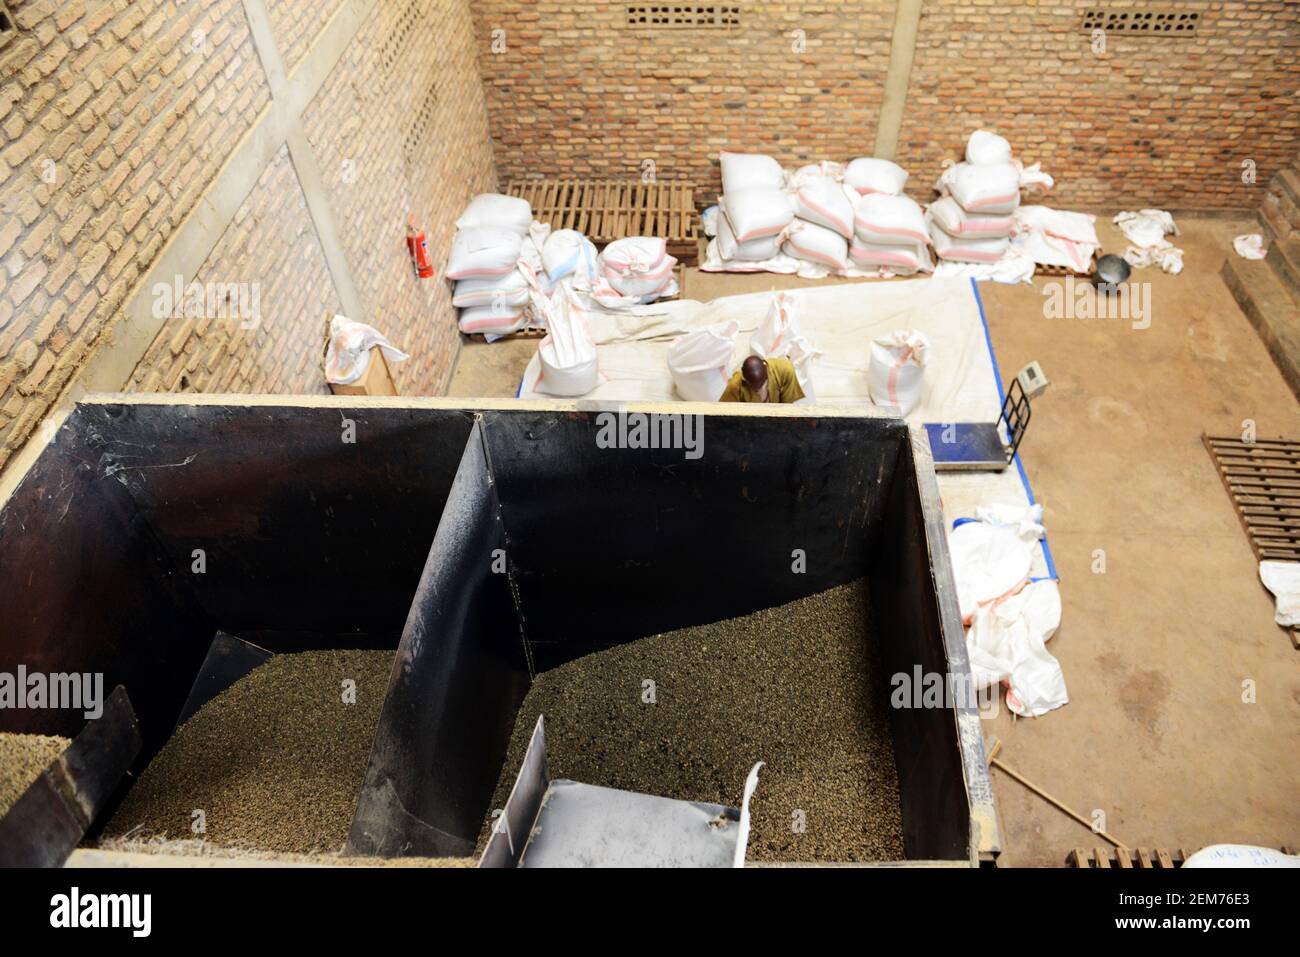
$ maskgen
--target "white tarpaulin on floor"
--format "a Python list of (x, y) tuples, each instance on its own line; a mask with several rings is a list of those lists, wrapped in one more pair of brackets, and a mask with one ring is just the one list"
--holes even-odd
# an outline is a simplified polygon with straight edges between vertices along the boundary
[[(848, 283), (787, 290), (804, 336), (820, 354), (812, 360), (811, 375), (818, 402), (840, 406), (871, 405), (867, 380), (872, 340), (900, 329), (917, 329), (929, 339), (930, 345), (921, 402), (907, 418), (910, 423), (989, 422), (998, 418), (1001, 398), (975, 288), (969, 279), (921, 278), (894, 282)], [(619, 401), (677, 401), (666, 357), (673, 338), (734, 320), (739, 327), (732, 356), (732, 371), (750, 352), (750, 338), (765, 318), (774, 293), (764, 292), (724, 297), (708, 302), (685, 300), (657, 303), (615, 313), (594, 306), (588, 316), (600, 366), (600, 384), (583, 398)], [(939, 484), (948, 520), (975, 515), (976, 506), (1030, 504), (1030, 495), (1015, 466), (1001, 473), (940, 473)], [(534, 389), (540, 368), (535, 356), (525, 372), (519, 395), (525, 399), (542, 398)], [(1038, 549), (1032, 573), (1036, 577), (1049, 575), (1044, 549)]]
[[(967, 279), (914, 279), (900, 282), (838, 284), (786, 291), (806, 338), (821, 354), (812, 360), (811, 375), (819, 402), (838, 405), (870, 404), (867, 379), (872, 341), (900, 329), (917, 329), (932, 343), (920, 404), (908, 418), (911, 422), (993, 421), (1000, 406), (978, 302)], [(685, 300), (654, 304), (615, 314), (595, 308), (589, 314), (590, 331), (597, 346), (602, 383), (585, 398), (607, 400), (676, 401), (667, 360), (668, 347), (675, 337), (732, 320), (740, 325), (730, 367), (734, 370), (750, 352), (750, 339), (764, 319), (774, 294), (765, 292), (719, 298), (707, 303)], [(539, 369), (535, 358), (524, 375), (521, 398), (538, 398), (534, 389)]]

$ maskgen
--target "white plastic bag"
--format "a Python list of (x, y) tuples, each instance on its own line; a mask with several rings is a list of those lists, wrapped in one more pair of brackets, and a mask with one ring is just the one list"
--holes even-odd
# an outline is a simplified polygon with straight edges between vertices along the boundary
[(762, 262), (773, 258), (780, 253), (781, 239), (779, 233), (772, 235), (759, 237), (744, 243), (738, 242), (730, 222), (725, 214), (717, 217), (717, 243), (718, 255), (725, 261)]
[(547, 275), (553, 283), (572, 275), (581, 284), (589, 284), (594, 280), (596, 273), (597, 252), (593, 244), (577, 230), (565, 229), (553, 232), (544, 241), (541, 252), (542, 264)]
[(1043, 513), (1043, 506), (1037, 505), (1018, 509), (1029, 520), (1015, 521), (995, 521), (993, 515), (985, 515), (983, 520), (965, 521), (948, 533), (948, 549), (953, 566), (953, 583), (957, 590), (957, 605), (964, 623), (970, 623), (981, 606), (1014, 592), (1027, 580), (1034, 565), (1034, 551), (1043, 533), (1043, 525), (1039, 524)]
[(1239, 235), (1233, 239), (1233, 249), (1240, 257), (1251, 260), (1261, 260), (1266, 258), (1267, 252), (1262, 234), (1256, 233)]
[(717, 401), (725, 389), (730, 376), (729, 368), (739, 325), (734, 319), (728, 323), (682, 336), (672, 342), (668, 351), (668, 364), (675, 390), (681, 398), (690, 401)]
[(784, 292), (773, 293), (772, 301), (763, 321), (750, 339), (749, 346), (751, 354), (764, 358), (784, 356), (792, 340), (802, 335), (794, 305), (794, 297)]
[(452, 245), (446, 277), (453, 280), (501, 276), (514, 270), (520, 257), (522, 238), (520, 233), (494, 226), (479, 226), (459, 230)]
[(793, 203), (786, 193), (777, 188), (755, 187), (728, 193), (721, 200), (724, 213), (730, 223), (738, 243), (745, 243), (757, 238), (777, 234), (790, 225), (794, 217)]
[(1008, 237), (983, 239), (975, 238), (960, 238), (950, 235), (932, 221), (930, 231), (936, 254), (940, 259), (959, 262), (989, 264), (998, 262), (1009, 250), (1009, 241)]
[(1260, 580), (1275, 597), (1275, 621), (1279, 626), (1288, 627), (1300, 625), (1300, 562), (1266, 560), (1259, 563)]
[(1014, 216), (973, 213), (963, 210), (953, 197), (948, 196), (931, 203), (927, 210), (927, 216), (946, 233), (957, 238), (975, 239), (994, 238), (1005, 238), (1011, 234), (1015, 221)]
[(977, 688), (991, 687), (1001, 682), (1007, 682), (1007, 706), (1015, 715), (1036, 717), (1067, 704), (1069, 699), (1061, 666), (1045, 646), (1059, 627), (1062, 609), (1058, 584), (1053, 580), (1030, 582), (1017, 592), (979, 607), (974, 613), (966, 637), (973, 678)]
[(820, 354), (803, 334), (799, 323), (795, 297), (787, 292), (774, 293), (771, 303), (763, 321), (749, 341), (750, 353), (765, 359), (779, 357), (788, 358), (794, 367), (800, 385), (808, 402), (815, 401), (812, 379), (812, 364), (815, 357)]
[(671, 285), (676, 285), (672, 274), (677, 259), (667, 254), (665, 239), (650, 237), (630, 237), (611, 242), (599, 256), (599, 264), (604, 277), (620, 296), (643, 299), (661, 294)]
[(720, 155), (721, 177), (724, 196), (734, 192), (752, 188), (785, 188), (785, 174), (779, 163), (771, 157), (763, 154), (736, 153), (723, 151)]
[(875, 193), (864, 196), (857, 208), (854, 222), (856, 235), (866, 242), (882, 244), (915, 243), (925, 245), (930, 241), (925, 226), (924, 215), (919, 205), (909, 197)]
[(577, 296), (568, 286), (562, 286), (558, 292), (546, 302), (545, 313), (548, 334), (539, 345), (538, 353), (540, 373), (533, 389), (551, 395), (568, 397), (584, 395), (596, 387), (599, 378), (596, 348), (588, 327), (586, 313)]
[(529, 300), (529, 284), (522, 272), (517, 268), (499, 277), (488, 277), (473, 279), (461, 279), (456, 282), (452, 300), (453, 307), (461, 308), (490, 305), (507, 306), (524, 306)]
[(1300, 856), (1288, 854), (1272, 848), (1247, 845), (1229, 844), (1219, 844), (1205, 847), (1189, 856), (1183, 864), (1183, 868), (1289, 868), (1300, 867)]
[(883, 193), (889, 195), (901, 195), (909, 174), (894, 162), (888, 160), (867, 157), (852, 160), (845, 169), (843, 180), (860, 194)]
[(793, 334), (788, 336), (782, 345), (785, 355), (794, 366), (797, 379), (805, 397), (800, 403), (812, 403), (816, 401), (812, 373), (813, 360), (821, 353), (814, 349), (806, 338), (798, 334)]
[(929, 340), (919, 331), (898, 330), (873, 342), (869, 364), (869, 394), (874, 404), (897, 406), (903, 416), (910, 414), (921, 401), (924, 369), (928, 359)]
[(516, 232), (521, 236), (528, 232), (533, 222), (532, 210), (528, 201), (521, 198), (492, 193), (476, 195), (456, 223), (458, 229), (466, 229), (478, 227), (495, 227)]
[(820, 180), (829, 180), (842, 185), (844, 177), (844, 165), (833, 161), (822, 161), (801, 167), (788, 177), (787, 188), (797, 191), (810, 184)]
[(986, 130), (976, 130), (969, 137), (965, 153), (966, 160), (970, 163), (987, 165), (1001, 163), (1008, 163), (1012, 161), (1012, 152), (1009, 142), (1001, 136)]
[(787, 230), (787, 238), (781, 250), (794, 258), (823, 265), (835, 270), (842, 270), (847, 266), (848, 240), (834, 229), (797, 219)]
[(988, 214), (1005, 214), (1013, 212), (1020, 205), (1020, 171), (1014, 163), (982, 164), (960, 163), (946, 171), (939, 181), (965, 211)]
[(373, 348), (379, 346), (388, 362), (395, 363), (410, 358), (407, 354), (393, 346), (382, 333), (370, 326), (336, 314), (331, 320), (330, 334), (325, 361), (325, 374), (327, 382), (342, 385), (352, 384), (366, 375)]
[(847, 239), (852, 238), (854, 226), (854, 209), (843, 185), (826, 176), (810, 180), (799, 189), (795, 197), (795, 214), (798, 218), (833, 230)]
[(1049, 174), (1041, 170), (1041, 163), (1036, 163), (1026, 166), (1016, 160), (1015, 164), (1018, 170), (1019, 185), (1022, 190), (1034, 187), (1045, 189), (1051, 189), (1054, 184), (1054, 178)]
[(1132, 245), (1126, 248), (1123, 258), (1135, 268), (1142, 268), (1157, 263), (1163, 271), (1170, 274), (1179, 274), (1183, 267), (1183, 251), (1169, 242), (1164, 236), (1171, 234), (1178, 235), (1178, 229), (1171, 214), (1166, 211), (1155, 209), (1144, 209), (1137, 212), (1123, 211), (1115, 216), (1113, 222), (1119, 226)]

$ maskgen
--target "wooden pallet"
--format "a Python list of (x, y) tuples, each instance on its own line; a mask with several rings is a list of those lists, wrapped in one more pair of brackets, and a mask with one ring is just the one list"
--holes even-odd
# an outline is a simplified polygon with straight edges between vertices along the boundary
[(1203, 441), (1230, 496), (1258, 560), (1300, 561), (1300, 442), (1282, 439), (1258, 439), (1248, 445), (1238, 437), (1222, 437), (1203, 435)]
[(1073, 276), (1080, 279), (1092, 279), (1095, 273), (1096, 255), (1089, 262), (1088, 269), (1083, 272), (1077, 271), (1068, 266), (1049, 264), (1036, 264), (1034, 275), (1045, 277), (1058, 277)]
[[(539, 340), (545, 337), (546, 330), (538, 328), (525, 328), (525, 329), (499, 337), (494, 341), (525, 339), (530, 339)], [(468, 341), (478, 342), (486, 342), (487, 340), (485, 335), (481, 333), (465, 334)]]
[(617, 239), (638, 236), (652, 236), (666, 239), (669, 253), (686, 265), (696, 265), (698, 261), (698, 242), (701, 232), (695, 205), (695, 188), (693, 184), (680, 182), (650, 183), (620, 180), (529, 179), (508, 182), (504, 188), (505, 194), (524, 198), (532, 204), (534, 219), (551, 224), (553, 229), (574, 229), (584, 234), (599, 248)]
[[(1239, 438), (1203, 435), (1203, 441), (1214, 462), (1258, 560), (1300, 561), (1300, 442), (1282, 439), (1258, 439), (1248, 445)], [(1295, 649), (1300, 650), (1300, 628), (1286, 628)]]
[(1181, 867), (1190, 854), (1184, 849), (1171, 850), (1160, 848), (1149, 849), (1140, 847), (1135, 849), (1117, 848), (1073, 849), (1067, 857), (1067, 867), (1089, 869), (1173, 869)]
[[(1182, 867), (1191, 854), (1187, 849), (1141, 848), (1133, 849), (1100, 847), (1095, 849), (1079, 848), (1071, 850), (1066, 859), (1067, 866), (1076, 868), (1093, 869), (1173, 869)], [(1295, 849), (1283, 845), (1280, 849), (1284, 854), (1296, 854)]]

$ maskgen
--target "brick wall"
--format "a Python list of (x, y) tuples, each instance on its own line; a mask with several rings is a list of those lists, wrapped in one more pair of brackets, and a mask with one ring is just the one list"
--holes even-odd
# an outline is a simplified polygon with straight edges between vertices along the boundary
[(191, 3), (168, 0), (8, 0), (20, 34), (0, 50), (0, 438), (0, 465), (26, 439), (118, 311), (141, 275), (205, 189), (237, 141), (267, 102), (268, 94), (237, 0)]
[(128, 391), (162, 392), (327, 393), (321, 358), (326, 317), (341, 309), (287, 149), (283, 148), (268, 168), (193, 281), (197, 288), (227, 291), (233, 283), (235, 300), (218, 299), (216, 307), (186, 315), (186, 298), (161, 289), (154, 299), (177, 310), (177, 317), (169, 320), (132, 375)]
[(503, 179), (531, 175), (638, 176), (643, 160), (653, 160), (660, 178), (686, 178), (717, 189), (717, 153), (725, 148), (769, 152), (788, 164), (869, 154), (874, 147), (880, 99), (887, 69), (894, 7), (893, 2), (741, 3), (739, 28), (648, 29), (628, 27), (625, 3), (487, 1), (473, 4), (478, 30), (479, 61), (484, 77), (498, 168)]
[(322, 27), (336, 14), (342, 5), (343, 0), (268, 0), (266, 7), (280, 53), (287, 72), (298, 66)]
[[(304, 116), (304, 126), (320, 164), (358, 290), (372, 321), (413, 358), (393, 368), (399, 390), (408, 394), (440, 394), (446, 389), (460, 342), (448, 285), (443, 276), (456, 220), (471, 195), (496, 188), (486, 110), (476, 68), (472, 21), (466, 4), (432, 0), (386, 0), (360, 32), (337, 69)], [(437, 276), (424, 282), (415, 279), (405, 247), (405, 222), (410, 211), (426, 233)]]
[[(0, 51), (0, 467), (56, 403), (87, 357), (115, 338), (107, 334), (134, 296), (154, 294), (140, 285), (166, 245), (271, 106), (270, 90), (240, 0), (8, 0), (20, 33)], [(407, 209), (417, 212), (439, 265), (445, 260), (454, 219), (470, 196), (495, 182), (467, 0), (380, 0), (302, 117), (366, 314), (415, 357), (395, 370), (400, 388), (413, 395), (443, 391), (460, 345), (444, 281), (415, 282), (406, 257), (403, 226)], [(148, 391), (320, 392), (326, 388), (319, 368), (326, 315), (342, 310), (292, 157), (281, 148), (190, 281), (257, 293), (261, 323), (241, 329), (241, 316), (195, 315), (168, 318), (123, 387)], [(349, 0), (268, 0), (266, 7), (278, 50), (290, 73), (305, 62), (325, 27)], [(403, 147), (417, 117), (423, 134), (417, 149)]]
[[(1007, 135), (1026, 162), (1039, 161), (1058, 181), (1049, 202), (1074, 207), (1257, 208), (1269, 178), (1294, 155), (1300, 142), (1300, 115), (1294, 106), (1300, 91), (1300, 4), (1289, 2), (1173, 2), (1162, 0), (1156, 7), (1200, 12), (1198, 33), (1185, 37), (1106, 36), (1104, 53), (1093, 52), (1092, 38), (1079, 30), (1085, 8), (1117, 10), (1144, 6), (1125, 0), (1057, 0), (1035, 4), (926, 0), (899, 149), (900, 162), (926, 174), (910, 185), (930, 187), (945, 157), (959, 158), (966, 134), (982, 125)], [(1244, 159), (1256, 164), (1256, 182), (1242, 183)]]
[[(1098, 56), (1080, 26), (1085, 8), (1133, 9), (1130, 0), (1057, 0), (1037, 2), (925, 0), (897, 159), (911, 171), (910, 191), (925, 200), (946, 158), (959, 158), (968, 132), (984, 124), (1006, 134), (1027, 161), (1040, 160), (1059, 182), (1051, 201), (1062, 206), (1258, 207), (1267, 180), (1294, 155), (1300, 140), (1300, 3), (1165, 1), (1157, 6), (1200, 11), (1200, 31), (1188, 38), (1107, 36), (1105, 53)], [(764, 150), (790, 166), (813, 158), (847, 159), (873, 150), (895, 6), (892, 0), (860, 3), (740, 3), (741, 26), (733, 32), (706, 28), (638, 30), (624, 26), (627, 4), (488, 1), (474, 4), (480, 54), (500, 175), (634, 175), (642, 158), (656, 158), (661, 176), (691, 177), (711, 191), (719, 187), (715, 156), (724, 147)], [(808, 48), (802, 56), (791, 53), (795, 30), (803, 30)], [(1242, 160), (1255, 163), (1256, 184), (1242, 184)]]

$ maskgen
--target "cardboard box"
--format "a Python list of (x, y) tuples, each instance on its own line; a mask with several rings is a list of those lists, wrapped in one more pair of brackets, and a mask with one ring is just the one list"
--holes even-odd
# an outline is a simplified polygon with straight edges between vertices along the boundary
[(381, 348), (377, 346), (371, 349), (371, 357), (365, 374), (356, 382), (346, 385), (330, 383), (333, 394), (344, 395), (394, 396), (399, 394)]

